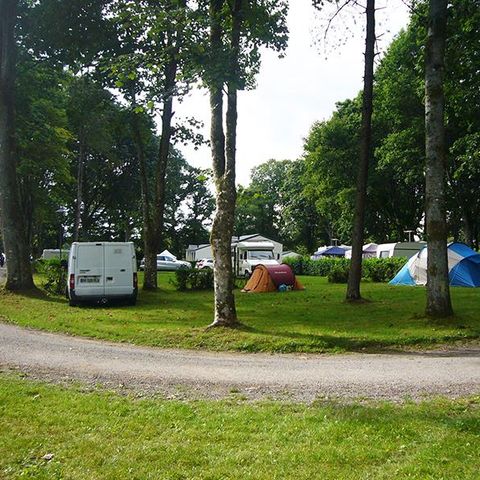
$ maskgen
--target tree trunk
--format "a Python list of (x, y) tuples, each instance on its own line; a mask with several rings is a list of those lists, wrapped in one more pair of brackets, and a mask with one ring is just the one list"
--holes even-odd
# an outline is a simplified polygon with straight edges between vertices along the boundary
[[(234, 275), (232, 261), (231, 243), (234, 231), (235, 215), (236, 191), (235, 181), (236, 159), (237, 98), (237, 86), (235, 81), (238, 77), (238, 63), (242, 7), (242, 0), (235, 0), (232, 11), (232, 26), (230, 42), (230, 72), (227, 92), (226, 139), (223, 128), (223, 87), (224, 81), (217, 80), (210, 88), (211, 126), (211, 140), (214, 176), (217, 194), (216, 199), (216, 210), (210, 239), (214, 258), (214, 289), (215, 293), (214, 308), (214, 320), (211, 326), (226, 326), (231, 327), (238, 324), (234, 293)], [(222, 30), (220, 17), (223, 0), (210, 0), (210, 17), (211, 27), (210, 36), (211, 48), (214, 55), (222, 49)]]
[(450, 296), (448, 275), (445, 184), (445, 139), (444, 116), (444, 94), (443, 87), (447, 16), (447, 0), (429, 0), (429, 22), (425, 56), (425, 115), (426, 137), (426, 206), (426, 228), (428, 244), (427, 275), (427, 295), (426, 314), (433, 317), (446, 317), (453, 314)]
[[(177, 55), (178, 43), (175, 51), (172, 55), (172, 60), (167, 66), (165, 72), (165, 90), (162, 117), (162, 129), (156, 167), (155, 197), (152, 214), (151, 228), (146, 232), (148, 236), (147, 240), (150, 258), (149, 268), (155, 268), (155, 275), (149, 275), (148, 280), (149, 284), (148, 288), (153, 289), (157, 288), (156, 259), (156, 254), (160, 251), (163, 234), (164, 223), (166, 172), (169, 158), (171, 137), (172, 133), (173, 101), (176, 80), (177, 66)], [(147, 275), (145, 275), (144, 288), (146, 288)]]
[(139, 171), (141, 191), (141, 199), (143, 223), (143, 232), (144, 254), (145, 261), (144, 266), (144, 273), (143, 290), (153, 290), (157, 288), (157, 265), (156, 261), (157, 247), (153, 244), (151, 208), (148, 184), (148, 176), (146, 163), (145, 148), (138, 115), (135, 111), (136, 104), (135, 95), (133, 92), (132, 97), (132, 127), (135, 146), (137, 153), (137, 158), (139, 165)]
[(15, 146), (14, 107), (15, 47), (14, 31), (16, 20), (17, 0), (0, 0), (0, 160), (0, 213), (2, 234), (7, 262), (7, 278), (6, 289), (11, 290), (26, 290), (34, 288), (30, 261), (29, 246), (27, 239), (19, 195), (19, 188), (16, 170)]
[(367, 191), (368, 172), (371, 147), (371, 126), (373, 95), (373, 78), (375, 38), (375, 0), (367, 0), (366, 17), (367, 25), (366, 36), (365, 60), (362, 117), (362, 121), (360, 141), (360, 154), (358, 168), (354, 220), (352, 235), (352, 254), (346, 296), (347, 301), (357, 301), (361, 299), (360, 287), (362, 268), (362, 259)]
[(469, 211), (468, 207), (464, 205), (462, 211), (463, 209), (463, 224), (462, 229), (464, 237), (465, 243), (472, 248), (474, 247), (474, 222), (472, 218), (471, 212)]
[[(235, 180), (235, 143), (227, 142), (232, 150), (229, 156), (230, 170), (228, 170), (225, 154), (225, 136), (223, 130), (223, 93), (221, 87), (215, 91), (211, 88), (210, 101), (212, 112), (211, 132), (212, 152), (214, 167), (214, 173), (216, 189), (216, 210), (210, 238), (214, 261), (214, 320), (211, 326), (233, 326), (237, 324), (237, 316), (233, 291), (234, 283), (234, 277), (232, 263), (231, 245), (234, 227), (234, 219), (236, 195)], [(230, 130), (230, 142), (235, 133)], [(234, 115), (230, 109), (230, 118)]]
[(79, 144), (78, 166), (77, 173), (77, 191), (75, 211), (75, 216), (73, 234), (73, 241), (78, 242), (80, 238), (80, 229), (82, 212), (83, 194), (84, 173), (85, 167), (85, 147), (84, 142), (83, 135), (84, 134), (80, 133)]

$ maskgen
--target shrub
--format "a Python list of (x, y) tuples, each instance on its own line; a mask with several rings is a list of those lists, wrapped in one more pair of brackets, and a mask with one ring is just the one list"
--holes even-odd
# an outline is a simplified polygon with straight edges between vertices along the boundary
[(403, 266), (408, 259), (404, 257), (393, 257), (389, 258), (371, 258), (363, 260), (363, 270), (362, 275), (364, 278), (368, 278), (374, 282), (389, 282)]
[[(324, 276), (334, 283), (343, 283), (347, 281), (342, 280), (346, 271), (348, 277), (348, 271), (350, 264), (350, 259), (342, 258), (329, 258), (329, 257), (313, 260), (308, 257), (285, 259), (284, 263), (288, 264), (293, 270), (296, 275)], [(362, 277), (377, 282), (387, 282), (391, 280), (404, 264), (407, 259), (403, 257), (393, 257), (391, 258), (372, 258), (364, 259), (362, 263)]]
[(344, 258), (333, 258), (327, 257), (316, 260), (313, 260), (308, 257), (303, 257), (299, 258), (285, 259), (284, 263), (289, 265), (296, 275), (326, 276), (328, 276), (332, 269), (338, 266), (342, 268), (348, 268), (350, 261)]
[(213, 289), (214, 284), (213, 277), (213, 270), (208, 268), (203, 269), (180, 269), (175, 271), (175, 278), (172, 282), (178, 291), (196, 290), (208, 290)]
[(57, 295), (64, 294), (66, 286), (67, 270), (64, 263), (59, 260), (61, 259), (54, 258), (54, 259), (36, 261), (36, 270), (45, 276), (42, 286), (49, 293)]
[(348, 279), (349, 269), (349, 264), (339, 264), (332, 266), (327, 276), (329, 283), (347, 283)]

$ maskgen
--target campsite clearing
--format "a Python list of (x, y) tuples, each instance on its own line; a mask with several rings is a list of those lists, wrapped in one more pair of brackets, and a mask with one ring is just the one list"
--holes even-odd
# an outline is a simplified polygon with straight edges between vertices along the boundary
[(293, 292), (260, 294), (236, 293), (238, 313), (244, 327), (239, 329), (204, 329), (212, 320), (213, 293), (209, 291), (179, 292), (170, 284), (173, 274), (164, 273), (159, 276), (160, 289), (156, 292), (140, 292), (137, 307), (121, 306), (72, 308), (63, 297), (49, 297), (43, 294), (27, 296), (2, 292), (0, 300), (0, 316), (7, 322), (32, 328), (121, 342), (162, 347), (255, 352), (321, 352), (380, 351), (408, 348), (424, 348), (468, 340), (478, 341), (480, 337), (480, 289), (451, 288), (456, 316), (441, 323), (435, 323), (424, 317), (425, 290), (421, 287), (400, 287), (366, 282), (363, 286), (364, 295), (369, 301), (360, 305), (351, 305), (344, 302), (345, 285), (331, 284), (321, 277), (298, 277), (307, 290)]

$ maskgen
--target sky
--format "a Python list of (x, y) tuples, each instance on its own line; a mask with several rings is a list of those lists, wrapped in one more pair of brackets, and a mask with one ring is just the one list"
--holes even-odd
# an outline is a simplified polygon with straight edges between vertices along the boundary
[[(290, 0), (288, 23), (290, 35), (286, 56), (280, 60), (274, 52), (264, 51), (262, 57), (262, 67), (257, 79), (257, 89), (239, 93), (237, 141), (237, 184), (248, 185), (251, 168), (270, 159), (296, 159), (302, 156), (304, 139), (315, 121), (328, 119), (335, 109), (336, 102), (355, 97), (362, 88), (363, 72), (364, 33), (363, 28), (364, 16), (358, 9), (355, 16), (351, 10), (336, 18), (329, 29), (326, 41), (323, 41), (326, 23), (333, 11), (316, 12), (311, 5), (311, 0)], [(379, 52), (384, 51), (393, 38), (408, 22), (408, 10), (402, 0), (377, 0), (377, 7), (389, 7), (377, 9), (377, 35)], [(194, 116), (204, 122), (203, 134), (209, 138), (209, 110), (207, 93), (197, 90), (176, 107), (177, 115)], [(205, 146), (196, 151), (191, 147), (180, 148), (190, 164), (203, 168), (211, 168), (211, 157), (209, 148)], [(356, 25), (352, 20), (356, 17)]]

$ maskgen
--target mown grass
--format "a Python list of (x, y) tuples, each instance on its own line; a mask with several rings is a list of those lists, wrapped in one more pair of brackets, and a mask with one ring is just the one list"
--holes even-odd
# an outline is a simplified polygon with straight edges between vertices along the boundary
[(71, 308), (63, 297), (49, 297), (45, 295), (15, 295), (4, 292), (0, 295), (0, 317), (11, 323), (40, 329), (117, 341), (163, 347), (260, 352), (332, 352), (384, 350), (414, 346), (421, 347), (467, 339), (478, 339), (480, 335), (480, 289), (453, 288), (452, 293), (456, 317), (440, 322), (433, 322), (423, 316), (425, 293), (424, 288), (394, 287), (383, 284), (364, 283), (363, 294), (369, 301), (360, 305), (352, 305), (344, 302), (345, 285), (330, 284), (322, 277), (301, 277), (306, 287), (305, 291), (263, 294), (236, 294), (238, 313), (243, 327), (235, 330), (223, 329), (205, 329), (213, 317), (213, 292), (177, 292), (169, 282), (172, 274), (161, 274), (159, 282), (161, 287), (158, 292), (141, 292), (137, 307), (120, 306)]
[[(47, 386), (10, 375), (0, 375), (0, 477), (7, 479), (33, 478), (41, 479), (211, 479), (337, 479), (422, 479), (477, 480), (480, 469), (480, 397), (454, 401), (440, 399), (423, 403), (361, 405), (321, 404), (246, 403), (238, 400), (182, 402), (156, 399), (135, 399), (106, 392), (91, 392)], [(42, 459), (47, 454), (54, 454), (51, 460)]]

